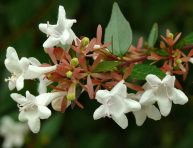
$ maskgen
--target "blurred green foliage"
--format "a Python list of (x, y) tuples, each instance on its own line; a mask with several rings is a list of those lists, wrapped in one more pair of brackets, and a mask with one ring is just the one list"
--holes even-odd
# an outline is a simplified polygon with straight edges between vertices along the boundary
[[(80, 100), (86, 109), (82, 110), (76, 107), (72, 110), (69, 108), (64, 114), (56, 113), (49, 119), (42, 122), (41, 132), (35, 135), (31, 134), (26, 138), (27, 142), (25, 147), (73, 147), (89, 148), (118, 147), (145, 147), (168, 148), (172, 147), (183, 148), (188, 148), (193, 147), (193, 104), (191, 97), (193, 87), (192, 83), (193, 79), (191, 71), (186, 82), (183, 83), (186, 93), (190, 95), (190, 100), (185, 106), (176, 106), (175, 104), (169, 117), (163, 118), (157, 122), (148, 119), (142, 127), (136, 127), (134, 118), (132, 114), (128, 115), (129, 121), (129, 125), (127, 129), (123, 130), (112, 121), (106, 118), (94, 121), (92, 115), (98, 105), (95, 101), (89, 100), (87, 95), (83, 94)], [(83, 35), (94, 38), (97, 25), (101, 24), (104, 29), (107, 25), (110, 16), (113, 0), (36, 0), (31, 1), (21, 0), (0, 0), (0, 50), (1, 48), (0, 61), (1, 74), (0, 81), (0, 116), (7, 114), (13, 115), (17, 120), (18, 110), (16, 104), (9, 98), (10, 92), (4, 79), (8, 74), (4, 66), (5, 53), (8, 46), (15, 47), (19, 55), (28, 57), (32, 56), (37, 58), (42, 62), (46, 62), (49, 60), (47, 55), (44, 54), (42, 44), (46, 38), (45, 34), (41, 33), (38, 29), (38, 24), (49, 21), (52, 24), (56, 23), (58, 10), (58, 5), (63, 5), (66, 10), (68, 18), (76, 18), (78, 22), (73, 27), (74, 32), (79, 36)], [(147, 38), (153, 23), (157, 22), (159, 26), (161, 34), (165, 34), (165, 29), (170, 28), (172, 32), (182, 32), (183, 36), (193, 31), (193, 1), (181, 0), (117, 0), (118, 3), (123, 13), (129, 21), (134, 34), (134, 41), (141, 35)], [(25, 87), (35, 94), (37, 89), (36, 82), (26, 82)]]

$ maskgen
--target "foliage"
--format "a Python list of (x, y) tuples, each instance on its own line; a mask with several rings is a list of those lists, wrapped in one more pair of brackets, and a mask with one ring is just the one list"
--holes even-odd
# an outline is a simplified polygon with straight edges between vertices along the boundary
[[(78, 109), (76, 113), (68, 109), (68, 114), (64, 114), (63, 118), (64, 122), (62, 126), (60, 126), (60, 131), (48, 141), (42, 140), (37, 140), (38, 135), (30, 135), (27, 138), (27, 145), (31, 145), (32, 147), (36, 144), (37, 147), (51, 147), (55, 146), (62, 147), (106, 147), (107, 144), (110, 147), (142, 147), (177, 147), (181, 148), (186, 147), (192, 147), (192, 136), (193, 122), (192, 115), (193, 113), (191, 97), (190, 98), (190, 104), (186, 105), (183, 107), (177, 107), (172, 113), (172, 115), (164, 119), (160, 122), (156, 124), (149, 120), (143, 127), (136, 127), (134, 120), (131, 119), (129, 128), (123, 132), (121, 129), (107, 119), (96, 121), (89, 120), (93, 117), (91, 113), (97, 105), (92, 101), (88, 100), (83, 103), (89, 107), (84, 109), (83, 111)], [(62, 0), (55, 1), (51, 0), (46, 1), (42, 0), (35, 0), (29, 4), (29, 2), (25, 0), (1, 0), (0, 5), (0, 15), (1, 19), (0, 28), (0, 42), (1, 56), (0, 61), (2, 70), (1, 75), (0, 116), (16, 112), (17, 108), (16, 106), (10, 98), (7, 86), (4, 82), (5, 75), (7, 76), (3, 63), (7, 46), (11, 45), (18, 49), (20, 55), (33, 55), (45, 62), (45, 55), (41, 47), (42, 42), (46, 37), (39, 33), (37, 26), (40, 22), (46, 22), (49, 18), (53, 23), (56, 19), (56, 11), (59, 4), (65, 5), (69, 15), (79, 18), (79, 25), (73, 27), (76, 32), (83, 32), (88, 36), (93, 36), (93, 30), (95, 30), (97, 22), (98, 23), (105, 27), (110, 15), (113, 0), (95, 0), (91, 1), (83, 0), (76, 0), (72, 1)], [(155, 1), (151, 0), (146, 1), (136, 0), (127, 1), (125, 0), (119, 0), (118, 3), (127, 19), (130, 21), (132, 28), (135, 33), (133, 36), (133, 41), (136, 42), (137, 36), (146, 35), (153, 22), (158, 21), (160, 33), (163, 34), (165, 30), (168, 26), (173, 32), (178, 31), (183, 31), (183, 36), (192, 31), (193, 21), (193, 2), (189, 1), (171, 0), (172, 1), (162, 0)], [(188, 93), (192, 95), (192, 71), (191, 71), (186, 82), (183, 85), (185, 91), (189, 90)], [(26, 83), (26, 86), (35, 92), (35, 83), (33, 81)], [(120, 142), (117, 144), (117, 135), (119, 135)], [(45, 128), (45, 133), (49, 132), (49, 128)], [(57, 122), (57, 117), (52, 121)], [(88, 96), (83, 94), (83, 98)], [(188, 42), (192, 40), (191, 37)]]

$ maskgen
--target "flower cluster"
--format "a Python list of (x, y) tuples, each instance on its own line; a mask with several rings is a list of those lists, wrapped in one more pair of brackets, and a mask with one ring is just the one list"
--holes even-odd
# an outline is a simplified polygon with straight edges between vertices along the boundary
[[(170, 114), (172, 103), (184, 105), (189, 99), (181, 89), (181, 85), (174, 75), (182, 75), (185, 80), (188, 73), (188, 62), (192, 62), (192, 49), (187, 56), (183, 51), (184, 48), (177, 48), (176, 44), (180, 37), (180, 33), (175, 36), (168, 30), (165, 37), (163, 37), (159, 47), (154, 47), (155, 39), (152, 40), (153, 33), (151, 33), (148, 46), (143, 43), (143, 38), (140, 38), (136, 47), (133, 45), (128, 45), (131, 41), (131, 34), (128, 35), (128, 42), (125, 37), (121, 40), (120, 35), (115, 36), (118, 31), (113, 32), (113, 29), (108, 35), (109, 27), (113, 26), (110, 21), (105, 33), (105, 44), (102, 40), (102, 26), (98, 25), (95, 37), (91, 39), (83, 36), (80, 38), (77, 37), (71, 28), (76, 21), (75, 19), (67, 19), (65, 11), (63, 6), (59, 6), (57, 25), (51, 25), (47, 23), (39, 25), (39, 29), (49, 37), (43, 44), (45, 53), (48, 54), (52, 62), (52, 65), (46, 63), (42, 64), (35, 58), (31, 57), (27, 58), (25, 57), (19, 58), (16, 51), (13, 47), (8, 47), (5, 62), (6, 69), (12, 74), (9, 78), (5, 79), (8, 83), (9, 90), (17, 89), (19, 91), (24, 88), (24, 80), (32, 80), (36, 79), (39, 81), (38, 94), (37, 96), (32, 95), (28, 90), (25, 96), (18, 93), (12, 93), (11, 98), (18, 104), (19, 112), (19, 120), (27, 123), (30, 129), (34, 134), (40, 131), (40, 119), (48, 119), (51, 115), (51, 111), (48, 107), (49, 103), (55, 111), (63, 112), (71, 105), (72, 107), (76, 105), (83, 109), (83, 105), (79, 100), (81, 94), (86, 92), (93, 101), (97, 100), (101, 105), (97, 108), (93, 114), (94, 121), (103, 117), (112, 118), (121, 128), (125, 129), (128, 125), (128, 121), (126, 113), (133, 112), (138, 126), (142, 126), (147, 117), (154, 120), (160, 120), (162, 116), (166, 116)], [(115, 17), (114, 13), (121, 13), (116, 3), (113, 5), (113, 12), (111, 20)], [(129, 25), (125, 28), (131, 33), (129, 24), (123, 19), (123, 25)], [(50, 88), (51, 92), (47, 92), (47, 88)], [(108, 42), (109, 35), (112, 40)], [(158, 61), (162, 64), (155, 65)], [(124, 16), (119, 14), (120, 18)], [(137, 93), (132, 93), (134, 91)]]
[(27, 124), (15, 122), (12, 118), (8, 116), (4, 116), (1, 120), (0, 129), (0, 135), (4, 137), (5, 139), (2, 145), (3, 148), (22, 147), (21, 146), (23, 145), (25, 138), (26, 134), (28, 133), (28, 129), (26, 125)]

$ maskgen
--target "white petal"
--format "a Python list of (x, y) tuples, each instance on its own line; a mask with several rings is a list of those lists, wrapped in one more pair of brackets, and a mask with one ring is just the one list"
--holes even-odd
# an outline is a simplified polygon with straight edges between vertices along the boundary
[(153, 105), (150, 105), (146, 107), (145, 108), (144, 110), (148, 117), (149, 118), (156, 120), (160, 120), (161, 119), (161, 115), (158, 109)]
[(41, 64), (36, 58), (32, 57), (28, 58), (28, 59), (32, 65), (36, 66), (40, 66)]
[(73, 40), (75, 41), (75, 45), (77, 45), (77, 40), (78, 38), (72, 30), (72, 29), (69, 30), (71, 37), (71, 39), (67, 41), (67, 44), (71, 44)]
[(16, 83), (16, 87), (18, 91), (22, 89), (23, 89), (24, 85), (24, 79), (23, 75), (21, 75), (17, 78)]
[(22, 73), (22, 70), (20, 66), (19, 61), (17, 61), (13, 59), (5, 59), (4, 63), (5, 65), (5, 66), (9, 72), (18, 74)]
[(35, 102), (36, 97), (33, 95), (28, 91), (26, 91), (26, 99), (30, 100), (34, 102)]
[(125, 98), (123, 98), (117, 95), (118, 96), (112, 96), (110, 100), (109, 100), (107, 104), (111, 104), (108, 106), (110, 113), (111, 114), (118, 116), (119, 116), (125, 112), (126, 112), (126, 103), (124, 101)]
[(105, 107), (106, 106), (102, 105), (100, 107), (96, 109), (93, 115), (94, 120), (96, 120), (106, 116), (105, 111)]
[(142, 95), (140, 100), (140, 104), (145, 105), (154, 104), (156, 100), (155, 99), (154, 90), (152, 89), (148, 90), (146, 90)]
[[(63, 33), (60, 38), (60, 42), (64, 45), (66, 45), (69, 38), (70, 38), (70, 34), (66, 28), (65, 31)], [(70, 45), (72, 43), (71, 41)]]
[(141, 107), (140, 103), (134, 100), (130, 99), (124, 99), (124, 100), (126, 104), (126, 112), (125, 113), (132, 111), (137, 111), (141, 109)]
[(123, 114), (119, 116), (112, 115), (112, 119), (123, 129), (127, 128), (128, 124), (128, 120), (126, 116), (126, 115)]
[(37, 112), (37, 110), (34, 111), (26, 112), (22, 111), (20, 112), (18, 117), (19, 121), (25, 122), (29, 120), (29, 119), (35, 117), (33, 116), (38, 117)]
[(16, 50), (12, 47), (8, 47), (7, 49), (6, 58), (10, 59), (8, 58), (12, 57), (10, 58), (14, 57), (16, 60), (20, 61), (19, 60)]
[(19, 63), (21, 66), (23, 72), (25, 72), (28, 68), (30, 63), (28, 59), (26, 58), (21, 58), (21, 61), (20, 59)]
[(30, 129), (33, 133), (38, 133), (40, 129), (40, 119), (38, 118), (30, 118), (32, 119), (28, 120), (28, 124)]
[(60, 5), (58, 11), (58, 23), (64, 21), (66, 18), (66, 13), (64, 7)]
[(114, 94), (119, 95), (122, 97), (126, 98), (127, 96), (127, 88), (125, 84), (124, 85), (124, 80), (121, 81), (114, 86), (110, 92), (112, 95), (116, 95)]
[(170, 112), (171, 111), (172, 103), (168, 98), (161, 98), (157, 100), (158, 106), (160, 110), (160, 112), (163, 116), (167, 116)]
[(19, 104), (22, 104), (26, 102), (26, 98), (23, 96), (17, 93), (13, 93), (9, 96), (11, 96), (11, 98)]
[(188, 102), (188, 97), (180, 90), (175, 88), (174, 87), (171, 95), (170, 98), (173, 102), (174, 104), (178, 104), (183, 105)]
[(50, 117), (51, 115), (51, 110), (49, 109), (45, 106), (38, 106), (39, 118), (42, 119), (46, 119)]
[(8, 84), (9, 90), (12, 90), (16, 87), (16, 83), (14, 81), (10, 80), (9, 80)]
[(146, 76), (146, 80), (151, 87), (158, 86), (162, 83), (161, 82), (160, 77), (159, 79), (156, 75), (150, 74)]
[(48, 34), (48, 30), (47, 32), (48, 28), (48, 24), (46, 24), (40, 23), (42, 24), (38, 24), (40, 25), (38, 26), (40, 31), (41, 31), (46, 34)]
[(104, 102), (107, 102), (111, 97), (111, 95), (109, 91), (107, 90), (98, 90), (96, 93), (96, 99), (99, 103), (104, 104), (106, 103)]
[(24, 112), (26, 111), (21, 111), (19, 115), (19, 120), (23, 122), (26, 122), (26, 120), (30, 129), (33, 133), (37, 133), (39, 131), (40, 127), (40, 122), (39, 115), (37, 110), (33, 110), (35, 111), (30, 111)]
[(162, 81), (162, 83), (167, 84), (168, 87), (174, 88), (175, 82), (175, 76), (166, 75)]
[(66, 19), (65, 23), (65, 27), (70, 30), (70, 28), (71, 28), (73, 24), (77, 22), (76, 19)]
[(134, 114), (136, 120), (136, 124), (139, 126), (143, 125), (143, 123), (144, 123), (146, 119), (146, 115), (144, 111), (142, 110), (138, 111), (132, 113)]
[(48, 36), (50, 37), (43, 43), (43, 47), (46, 48), (52, 48), (57, 45), (58, 45), (60, 41), (59, 38), (56, 38), (52, 36)]

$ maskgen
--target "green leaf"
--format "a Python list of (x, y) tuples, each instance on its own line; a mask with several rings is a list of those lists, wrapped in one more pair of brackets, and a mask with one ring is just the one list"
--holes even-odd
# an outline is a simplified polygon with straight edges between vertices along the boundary
[(149, 74), (153, 74), (157, 76), (162, 79), (165, 75), (165, 73), (160, 70), (160, 69), (153, 65), (142, 64), (139, 64), (135, 65), (132, 71), (131, 76), (133, 78), (139, 80), (145, 80), (146, 76)]
[(96, 73), (101, 72), (106, 72), (114, 70), (120, 63), (121, 62), (113, 61), (104, 61), (100, 63), (99, 63), (95, 69), (94, 68), (94, 72), (98, 72)]
[(177, 48), (182, 48), (183, 46), (193, 44), (193, 32), (189, 34), (180, 40), (176, 45)]
[(156, 23), (155, 22), (150, 32), (148, 39), (148, 43), (149, 47), (154, 47), (155, 44), (157, 40), (158, 36), (158, 24)]
[(156, 49), (155, 52), (159, 55), (164, 56), (168, 56), (170, 54), (163, 49)]
[(105, 33), (105, 42), (111, 42), (111, 47), (110, 45), (109, 49), (113, 54), (117, 56), (121, 56), (125, 55), (128, 51), (129, 46), (131, 45), (132, 39), (132, 33), (131, 28), (129, 23), (125, 18), (122, 13), (117, 3), (114, 3), (113, 6), (113, 8), (109, 24), (108, 25), (106, 28)]

